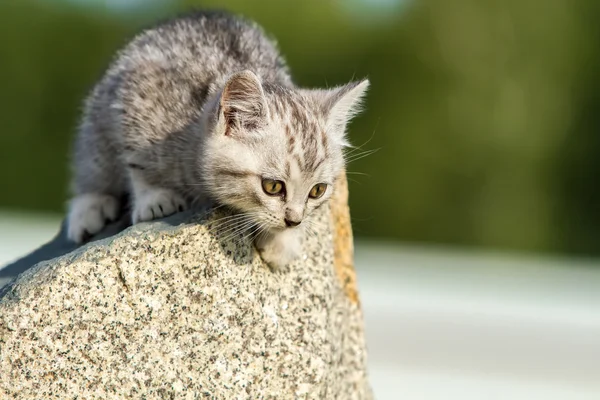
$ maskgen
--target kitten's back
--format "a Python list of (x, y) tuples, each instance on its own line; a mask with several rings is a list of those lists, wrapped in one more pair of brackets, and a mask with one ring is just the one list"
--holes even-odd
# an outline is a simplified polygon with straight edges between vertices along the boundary
[(122, 70), (139, 67), (148, 62), (161, 64), (193, 75), (197, 84), (201, 82), (208, 85), (213, 83), (220, 84), (230, 75), (241, 70), (250, 69), (266, 80), (286, 85), (291, 83), (287, 67), (275, 44), (258, 25), (241, 17), (224, 12), (202, 11), (187, 14), (164, 21), (138, 34), (120, 53), (112, 69)]

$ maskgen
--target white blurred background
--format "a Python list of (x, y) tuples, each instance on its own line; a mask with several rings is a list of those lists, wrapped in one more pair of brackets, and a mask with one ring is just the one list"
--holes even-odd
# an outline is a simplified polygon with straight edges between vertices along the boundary
[[(595, 400), (600, 399), (600, 271), (597, 260), (552, 259), (477, 252), (466, 252), (440, 248), (407, 246), (390, 243), (358, 241), (356, 245), (356, 259), (362, 305), (365, 317), (371, 381), (377, 400), (489, 399), (526, 400)], [(61, 220), (58, 215), (12, 213), (0, 213), (0, 267), (53, 238)]]

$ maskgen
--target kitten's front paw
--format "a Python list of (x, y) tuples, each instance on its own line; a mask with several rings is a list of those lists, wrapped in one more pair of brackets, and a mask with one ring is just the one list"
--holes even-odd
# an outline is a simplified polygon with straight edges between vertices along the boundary
[(302, 249), (299, 234), (299, 232), (289, 230), (270, 236), (261, 236), (257, 239), (255, 244), (263, 260), (271, 267), (275, 269), (279, 269), (288, 265), (300, 257)]
[(93, 193), (77, 196), (71, 201), (69, 209), (67, 235), (69, 240), (80, 243), (86, 240), (91, 236), (99, 232), (109, 223), (113, 221), (117, 218), (119, 209), (119, 202), (115, 197), (108, 195)]
[(276, 270), (280, 269), (288, 265), (299, 257), (296, 255), (289, 254), (285, 252), (279, 252), (271, 248), (264, 248), (259, 250), (260, 256), (270, 267)]
[(183, 197), (171, 190), (167, 189), (147, 189), (135, 197), (134, 208), (132, 215), (132, 220), (134, 224), (140, 222), (153, 220), (171, 215), (179, 211), (183, 211), (187, 209), (187, 204)]

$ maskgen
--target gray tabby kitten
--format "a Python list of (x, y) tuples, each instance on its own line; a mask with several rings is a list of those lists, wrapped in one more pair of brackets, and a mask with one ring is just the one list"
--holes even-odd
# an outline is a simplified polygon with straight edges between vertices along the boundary
[(213, 202), (230, 207), (238, 212), (237, 228), (255, 230), (255, 243), (265, 261), (275, 268), (286, 265), (299, 256), (302, 236), (308, 224), (300, 224), (332, 195), (335, 179), (344, 167), (345, 127), (356, 111), (369, 83), (365, 80), (329, 90), (310, 90), (295, 87), (276, 47), (256, 24), (225, 13), (201, 12), (173, 19), (140, 33), (118, 55), (87, 99), (74, 150), (72, 191), (68, 220), (68, 238), (79, 243), (103, 229), (108, 222), (116, 219), (125, 198), (130, 197), (133, 223), (161, 218), (195, 205)]

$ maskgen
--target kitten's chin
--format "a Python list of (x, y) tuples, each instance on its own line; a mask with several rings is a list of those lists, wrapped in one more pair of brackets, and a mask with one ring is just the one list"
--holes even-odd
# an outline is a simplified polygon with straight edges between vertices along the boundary
[(269, 226), (266, 230), (271, 234), (277, 234), (286, 231), (287, 229), (286, 227), (274, 226)]
[(270, 228), (266, 229), (273, 235), (278, 234), (295, 234), (301, 232), (302, 228), (303, 228), (301, 224), (297, 226), (292, 227), (284, 226), (277, 226)]

